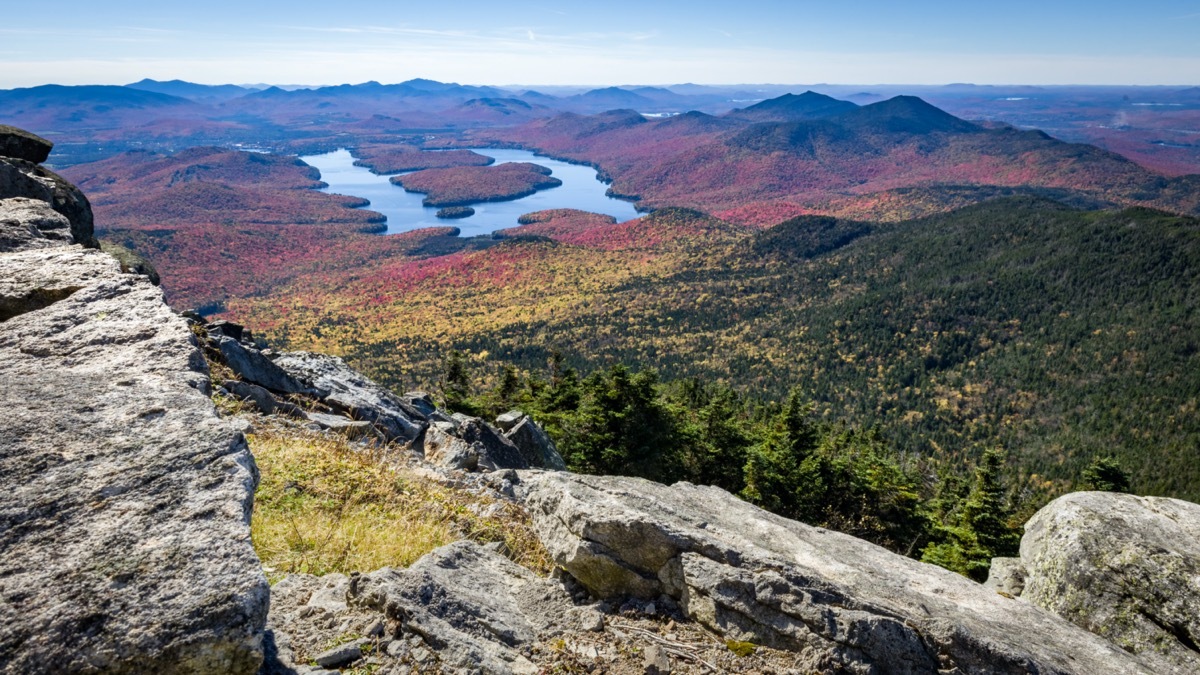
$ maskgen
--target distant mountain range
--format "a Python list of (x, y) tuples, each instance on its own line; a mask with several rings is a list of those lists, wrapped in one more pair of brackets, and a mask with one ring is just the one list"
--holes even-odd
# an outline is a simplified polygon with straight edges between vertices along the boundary
[(1039, 131), (1022, 131), (1007, 125), (966, 121), (913, 96), (899, 96), (862, 106), (809, 91), (800, 95), (785, 95), (715, 117), (694, 112), (662, 120), (649, 120), (633, 110), (616, 110), (590, 116), (566, 114), (516, 127), (481, 131), (476, 136), (502, 142), (516, 142), (532, 149), (597, 166), (612, 180), (612, 193), (637, 198), (641, 207), (687, 206), (749, 224), (773, 224), (792, 214), (821, 213), (885, 220), (920, 216), (995, 196), (994, 187), (1057, 190), (1060, 197), (1081, 205), (1122, 204), (1152, 206), (1186, 214), (1200, 214), (1200, 175), (1167, 178), (1114, 153), (1090, 145), (1066, 143)]
[(956, 117), (988, 124), (1004, 123), (1021, 128), (1040, 128), (1063, 140), (1088, 142), (1119, 153), (1171, 177), (1200, 170), (1200, 145), (1189, 132), (1200, 120), (1200, 90), (1195, 87), (1046, 87), (957, 84), (935, 87), (816, 85), (790, 87), (782, 85), (695, 85), (546, 88), (479, 86), (417, 78), (393, 84), (370, 82), (329, 86), (204, 84), (146, 79), (123, 86), (46, 86), (0, 91), (0, 120), (53, 137), (61, 144), (53, 163), (60, 166), (100, 158), (119, 150), (145, 147), (168, 150), (197, 145), (263, 144), (284, 150), (300, 139), (334, 138), (343, 133), (360, 134), (438, 132), (496, 126), (514, 126), (568, 112), (587, 116), (620, 109), (661, 117), (697, 112), (738, 122), (791, 123), (829, 119), (853, 108), (912, 94)]

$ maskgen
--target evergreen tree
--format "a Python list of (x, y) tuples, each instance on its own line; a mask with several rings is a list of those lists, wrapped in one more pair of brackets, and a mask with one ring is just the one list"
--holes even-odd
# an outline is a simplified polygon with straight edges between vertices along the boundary
[(521, 386), (519, 374), (516, 368), (510, 364), (506, 364), (503, 368), (500, 382), (494, 394), (491, 409), (493, 416), (510, 410), (516, 406), (517, 399)]
[(464, 355), (456, 350), (452, 350), (445, 360), (442, 390), (442, 395), (446, 408), (453, 412), (460, 412), (468, 414), (475, 414), (476, 408), (470, 399), (470, 379)]
[(583, 473), (635, 475), (666, 483), (674, 482), (679, 476), (678, 456), (675, 452), (677, 437), (676, 422), (658, 397), (657, 376), (650, 370), (632, 374), (624, 365), (615, 365), (610, 370), (592, 374), (582, 382), (580, 405), (560, 447), (571, 469)]
[(1084, 489), (1089, 490), (1130, 493), (1130, 474), (1124, 470), (1116, 459), (1111, 457), (1097, 457), (1082, 474)]
[(924, 549), (922, 560), (945, 567), (981, 582), (987, 579), (992, 557), (1015, 555), (1019, 550), (1020, 532), (1009, 524), (1011, 513), (1006, 500), (1004, 486), (1001, 479), (1002, 457), (997, 450), (987, 450), (976, 467), (972, 487), (956, 516), (939, 528), (938, 540)]
[(820, 509), (825, 500), (826, 483), (824, 479), (829, 467), (822, 457), (813, 456), (821, 433), (811, 417), (813, 406), (805, 401), (797, 390), (790, 394), (787, 404), (764, 434), (761, 442), (751, 450), (743, 471), (744, 479), (743, 499), (786, 517), (813, 523), (817, 521)]

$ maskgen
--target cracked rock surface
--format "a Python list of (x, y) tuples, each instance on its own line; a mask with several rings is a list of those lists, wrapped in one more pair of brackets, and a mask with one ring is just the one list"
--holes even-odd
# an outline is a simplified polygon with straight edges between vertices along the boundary
[(122, 274), (116, 260), (99, 251), (65, 245), (0, 254), (0, 425), (0, 670), (32, 673), (254, 673), (262, 660), (262, 629), (268, 608), (268, 588), (249, 538), (249, 518), (257, 473), (239, 425), (219, 418), (206, 394), (208, 371), (185, 321), (168, 309), (159, 290), (144, 277)]
[(555, 472), (521, 472), (521, 479), (537, 533), (557, 563), (600, 598), (630, 595), (651, 598), (665, 596), (679, 603), (688, 618), (699, 621), (727, 638), (796, 651), (804, 657), (803, 667), (816, 672), (928, 673), (938, 671), (1008, 673), (1183, 673), (1153, 654), (1131, 655), (1111, 643), (1024, 602), (1008, 598), (949, 571), (903, 557), (853, 537), (791, 521), (756, 508), (719, 489), (682, 483), (670, 487), (635, 478), (584, 476)]

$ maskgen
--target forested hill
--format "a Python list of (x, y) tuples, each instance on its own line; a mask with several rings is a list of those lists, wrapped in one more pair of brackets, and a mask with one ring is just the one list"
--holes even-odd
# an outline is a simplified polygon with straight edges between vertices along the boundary
[[(1001, 446), (1032, 481), (1076, 476), (1095, 455), (1114, 454), (1133, 472), (1136, 492), (1200, 499), (1200, 221), (1149, 210), (1077, 211), (1048, 200), (1022, 197), (999, 200), (934, 217), (886, 226), (804, 216), (754, 234), (709, 228), (693, 247), (635, 261), (572, 245), (517, 242), (458, 262), (479, 278), (491, 256), (503, 255), (505, 273), (518, 280), (546, 267), (548, 257), (574, 261), (524, 291), (519, 283), (471, 288), (472, 301), (490, 309), (476, 321), (460, 311), (451, 322), (409, 324), (404, 337), (345, 344), (349, 359), (403, 386), (436, 384), (447, 346), (475, 355), (480, 372), (492, 373), (505, 361), (532, 370), (541, 369), (552, 346), (583, 370), (618, 363), (657, 368), (665, 381), (694, 376), (731, 385), (742, 392), (779, 398), (798, 386), (827, 419), (877, 426), (895, 447), (951, 458)], [(428, 298), (414, 286), (412, 294), (393, 295), (384, 314), (401, 317)], [(527, 293), (553, 294), (553, 311), (529, 313)], [(391, 367), (401, 350), (412, 368), (400, 374)], [(711, 222), (697, 214), (677, 212), (674, 221)], [(322, 323), (359, 320), (330, 315)], [(363, 326), (338, 325), (361, 336)]]

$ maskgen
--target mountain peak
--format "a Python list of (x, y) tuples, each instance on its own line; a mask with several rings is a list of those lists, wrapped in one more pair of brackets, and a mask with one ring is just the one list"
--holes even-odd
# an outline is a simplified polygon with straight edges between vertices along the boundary
[(839, 121), (850, 126), (863, 127), (878, 127), (880, 131), (920, 134), (935, 132), (957, 132), (962, 133), (980, 130), (979, 126), (950, 114), (916, 96), (902, 95), (864, 106), (840, 116)]
[(743, 109), (732, 111), (729, 116), (756, 121), (800, 121), (830, 117), (854, 110), (859, 106), (848, 101), (839, 100), (810, 90), (798, 95), (789, 93), (775, 98), (765, 100)]

